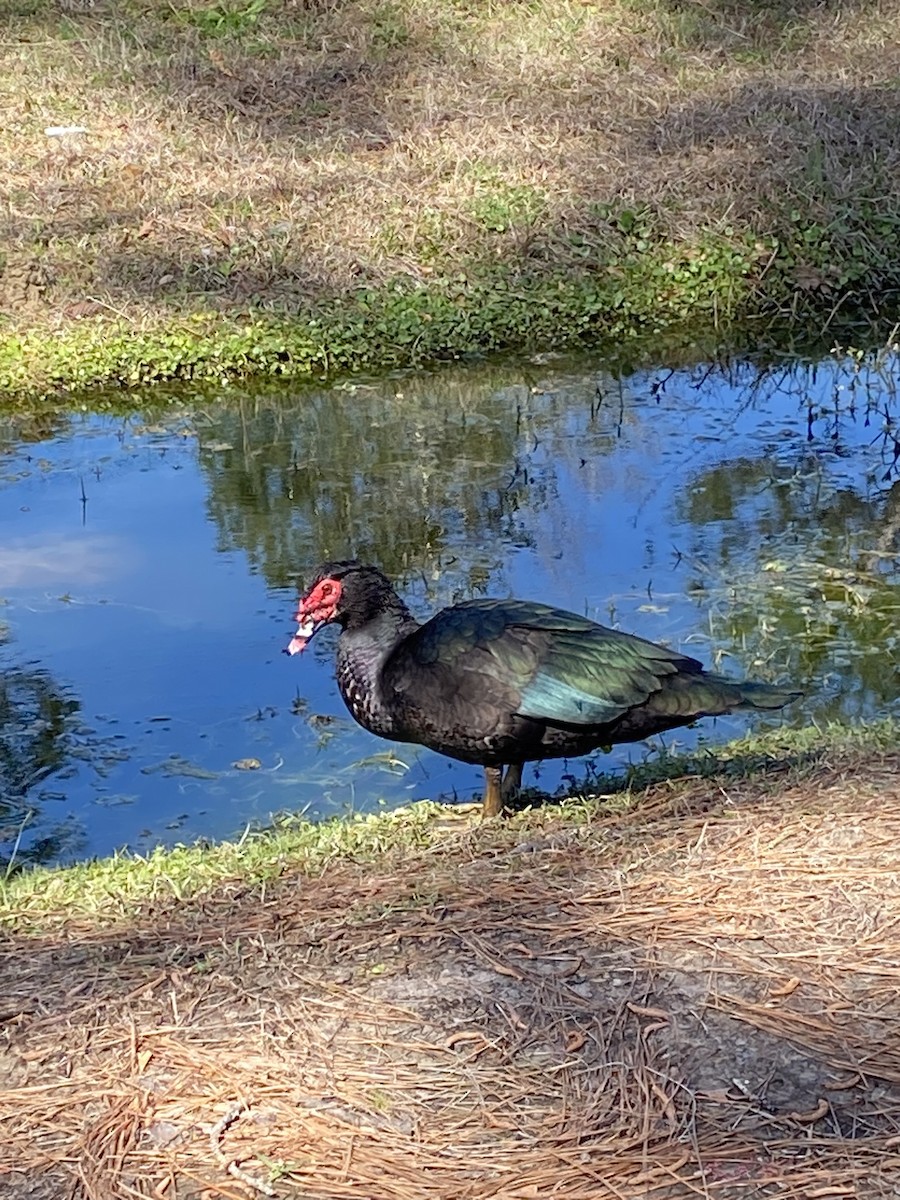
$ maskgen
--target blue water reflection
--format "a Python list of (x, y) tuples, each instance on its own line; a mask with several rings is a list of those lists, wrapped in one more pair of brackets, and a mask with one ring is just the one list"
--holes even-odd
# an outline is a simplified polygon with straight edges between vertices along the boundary
[[(884, 356), (863, 364), (841, 359), (763, 369), (748, 363), (641, 372), (619, 380), (593, 362), (563, 359), (441, 371), (325, 388), (229, 393), (150, 417), (71, 416), (40, 427), (11, 416), (0, 425), (0, 588), (5, 688), (0, 693), (0, 838), (22, 858), (58, 859), (230, 834), (283, 808), (319, 814), (438, 795), (472, 798), (481, 772), (411, 746), (390, 746), (357, 729), (343, 710), (333, 682), (327, 633), (298, 661), (285, 658), (297, 581), (323, 558), (356, 554), (383, 564), (422, 612), (475, 593), (514, 594), (546, 600), (688, 650), (733, 672), (795, 679), (811, 697), (787, 719), (802, 723), (812, 714), (854, 718), (893, 706), (899, 502), (894, 494), (896, 361)], [(669, 746), (728, 739), (744, 726), (733, 718), (666, 737)], [(551, 792), (585, 764), (551, 763), (539, 768), (538, 784)], [(602, 765), (621, 763), (653, 751), (641, 745), (618, 748)]]

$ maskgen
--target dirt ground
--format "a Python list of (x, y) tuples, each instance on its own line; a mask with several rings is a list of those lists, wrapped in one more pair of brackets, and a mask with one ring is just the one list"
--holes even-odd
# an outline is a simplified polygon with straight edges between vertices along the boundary
[(436, 847), (387, 853), (377, 864), (335, 861), (314, 877), (288, 871), (275, 883), (250, 889), (237, 880), (199, 899), (150, 904), (134, 920), (112, 927), (71, 919), (39, 934), (11, 933), (0, 944), (0, 1196), (5, 1200), (278, 1196), (387, 1200), (692, 1197), (900, 1198), (900, 755), (862, 762), (849, 758), (734, 783), (688, 780), (649, 789), (632, 809), (574, 824), (555, 809), (480, 828), (472, 815), (450, 817)]

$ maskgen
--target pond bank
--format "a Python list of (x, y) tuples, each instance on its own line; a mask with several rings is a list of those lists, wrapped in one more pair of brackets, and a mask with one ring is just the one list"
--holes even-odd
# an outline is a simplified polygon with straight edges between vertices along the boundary
[(712, 793), (729, 780), (756, 780), (761, 789), (793, 772), (799, 780), (814, 776), (822, 764), (837, 761), (860, 764), (892, 752), (900, 737), (895, 720), (884, 718), (863, 726), (833, 725), (795, 729), (779, 728), (749, 735), (727, 744), (689, 754), (662, 754), (613, 775), (596, 777), (592, 794), (544, 804), (514, 816), (507, 822), (479, 824), (478, 805), (443, 805), (424, 801), (386, 813), (348, 815), (318, 822), (287, 816), (274, 827), (250, 829), (238, 840), (157, 849), (146, 855), (117, 855), (69, 865), (18, 869), (13, 859), (0, 882), (0, 927), (28, 931), (75, 918), (105, 924), (131, 918), (143, 904), (162, 899), (179, 903), (238, 877), (249, 886), (263, 886), (293, 870), (315, 876), (335, 861), (372, 862), (410, 853), (439, 851), (447, 835), (471, 828), (473, 837), (484, 846), (518, 837), (522, 829), (548, 820), (579, 828), (597, 823), (598, 797), (604, 820), (626, 820), (628, 812), (640, 819), (646, 789), (667, 791), (671, 781), (713, 780), (712, 786), (696, 784)]
[[(896, 731), (884, 726), (787, 748), (744, 743), (723, 774), (658, 782), (630, 798), (538, 811), (488, 826), (426, 814), (394, 814), (295, 853), (274, 852), (264, 865), (252, 839), (199, 888), (182, 877), (177, 851), (144, 865), (120, 863), (90, 885), (89, 871), (35, 873), (6, 884), (8, 927), (3, 942), (7, 1041), (0, 1055), (1, 1168), (10, 1197), (44, 1200), (75, 1184), (82, 1195), (124, 1195), (151, 1184), (167, 1195), (233, 1194), (416, 1197), (553, 1194), (586, 1200), (606, 1185), (622, 1196), (713, 1194), (778, 1184), (796, 1194), (888, 1196), (899, 1167), (900, 1065), (891, 1033), (900, 1018), (893, 966), (898, 960), (900, 794)], [(130, 872), (144, 882), (129, 898), (123, 884)]]
[(12, 400), (98, 386), (377, 369), (476, 352), (652, 338), (679, 327), (717, 337), (740, 322), (790, 319), (816, 332), (841, 314), (895, 310), (900, 278), (894, 249), (900, 217), (896, 78), (900, 70), (900, 3), (820, 9), (786, 0), (762, 8), (728, 3), (713, 8), (660, 3), (485, 5), (399, 0), (310, 5), (274, 0), (242, 4), (90, 4), (61, 12), (50, 0), (30, 0), (0, 18), (0, 96), (13, 116), (0, 133), (10, 199), (0, 276), (0, 396)]

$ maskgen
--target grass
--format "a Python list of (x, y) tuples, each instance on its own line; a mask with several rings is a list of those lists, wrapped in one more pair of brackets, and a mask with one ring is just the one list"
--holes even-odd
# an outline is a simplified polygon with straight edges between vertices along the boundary
[[(0, 928), (23, 930), (80, 919), (103, 924), (119, 922), (148, 904), (186, 901), (232, 880), (251, 890), (297, 870), (315, 876), (335, 862), (384, 863), (404, 854), (436, 849), (466, 833), (474, 817), (470, 806), (460, 809), (424, 802), (390, 813), (340, 817), (321, 822), (287, 818), (271, 828), (248, 830), (239, 841), (158, 849), (148, 855), (119, 855), (63, 867), (34, 867), (17, 872), (13, 861), (0, 884)], [(602, 812), (625, 813), (640, 807), (646, 790), (670, 781), (714, 780), (722, 787), (735, 780), (774, 777), (779, 788), (788, 779), (800, 782), (828, 758), (876, 757), (896, 747), (900, 734), (896, 721), (885, 719), (856, 727), (835, 725), (825, 728), (777, 729), (749, 735), (724, 747), (687, 754), (662, 754), (629, 767), (625, 775), (598, 775), (586, 781), (583, 792), (558, 802), (532, 795), (538, 807), (484, 833), (485, 842), (498, 844), (519, 839), (531, 820), (541, 824), (549, 815), (560, 818), (572, 829), (591, 825)]]
[[(888, 299), (900, 283), (894, 247), (900, 222), (900, 153), (897, 144), (900, 2), (808, 6), (798, 0), (708, 6), (641, 0), (588, 3), (469, 4), (459, 0), (361, 0), (298, 5), (287, 0), (97, 0), (90, 5), (14, 0), (0, 15), (0, 106), (11, 115), (0, 130), (3, 159), (0, 389), (10, 397), (109, 383), (369, 367), (483, 349), (652, 334), (686, 321), (712, 329), (749, 316), (799, 316), (822, 323), (843, 309)], [(88, 132), (47, 135), (46, 128), (80, 126)]]
[(119, 855), (58, 869), (37, 869), (16, 873), (11, 868), (0, 888), (0, 926), (8, 919), (42, 920), (45, 916), (77, 913), (115, 920), (142, 903), (163, 897), (181, 901), (223, 881), (240, 877), (251, 887), (279, 877), (288, 867), (316, 873), (333, 860), (372, 859), (393, 848), (426, 845), (432, 837), (436, 806), (424, 804), (395, 813), (337, 818), (319, 823), (288, 819), (268, 830), (247, 831), (239, 841), (156, 850), (147, 856)]

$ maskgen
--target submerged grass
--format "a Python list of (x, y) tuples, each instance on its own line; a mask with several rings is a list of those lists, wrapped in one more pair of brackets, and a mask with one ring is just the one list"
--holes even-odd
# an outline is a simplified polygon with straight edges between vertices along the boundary
[[(408, 853), (448, 848), (448, 838), (470, 840), (478, 812), (470, 805), (458, 807), (423, 802), (389, 813), (340, 817), (318, 822), (286, 816), (270, 828), (248, 829), (238, 841), (159, 849), (146, 856), (125, 854), (62, 867), (32, 867), (16, 873), (14, 862), (0, 883), (0, 927), (23, 929), (83, 918), (103, 924), (119, 921), (146, 905), (161, 901), (182, 901), (232, 881), (244, 889), (254, 889), (293, 871), (316, 876), (336, 861), (383, 864)], [(711, 780), (726, 798), (728, 783), (750, 778), (777, 788), (797, 784), (827, 761), (872, 758), (894, 750), (900, 741), (900, 726), (889, 718), (863, 725), (773, 729), (752, 734), (722, 747), (685, 754), (661, 753), (628, 768), (624, 775), (595, 775), (562, 801), (530, 794), (532, 807), (505, 822), (478, 826), (479, 844), (498, 846), (518, 841), (531, 825), (559, 818), (572, 830), (593, 825), (607, 813), (624, 813), (640, 807), (645, 793), (661, 784), (695, 786), (698, 780)]]
[(885, 307), (900, 288), (894, 245), (900, 224), (900, 149), (897, 145), (900, 2), (809, 5), (796, 0), (710, 6), (641, 0), (588, 3), (471, 4), (455, 0), (352, 0), (299, 5), (289, 0), (95, 0), (90, 4), (13, 0), (0, 13), (0, 149), (3, 153), (0, 390), (20, 396), (94, 384), (370, 367), (475, 350), (653, 333), (683, 321), (716, 329), (737, 318), (774, 313), (828, 322), (847, 307)]

